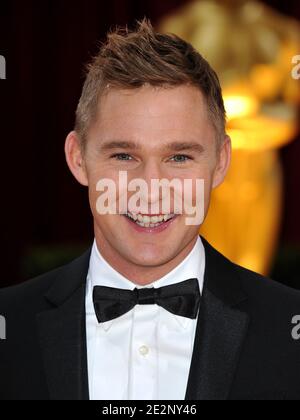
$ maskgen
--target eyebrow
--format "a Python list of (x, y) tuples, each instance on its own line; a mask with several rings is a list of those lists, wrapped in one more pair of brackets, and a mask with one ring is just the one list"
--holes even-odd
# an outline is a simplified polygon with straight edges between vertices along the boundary
[(111, 141), (105, 142), (102, 144), (100, 144), (100, 150), (103, 151), (109, 151), (115, 149), (128, 149), (139, 150), (142, 148), (137, 143), (130, 141), (122, 141), (114, 140), (116, 141)]
[(166, 145), (166, 148), (172, 151), (178, 151), (176, 152), (183, 151), (187, 151), (196, 152), (200, 154), (202, 154), (204, 151), (204, 147), (200, 143), (194, 142), (173, 142), (171, 143)]
[[(171, 143), (163, 145), (163, 148), (167, 150), (177, 152), (184, 151), (188, 151), (195, 152), (201, 154), (205, 151), (204, 146), (196, 142), (171, 142)], [(132, 141), (121, 141), (116, 140), (112, 141), (107, 141), (100, 145), (100, 151), (108, 151), (116, 149), (136, 150), (140, 150), (142, 149), (141, 145), (136, 143)]]

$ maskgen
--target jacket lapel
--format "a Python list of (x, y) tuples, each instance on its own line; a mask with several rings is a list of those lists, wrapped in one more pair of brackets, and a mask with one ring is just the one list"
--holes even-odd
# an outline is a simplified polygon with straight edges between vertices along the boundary
[(43, 355), (44, 365), (50, 397), (51, 400), (89, 400), (86, 340), (85, 315), (85, 287), (89, 261), (90, 250), (85, 255), (61, 270), (57, 280), (45, 297), (53, 308), (41, 313), (37, 317), (37, 322), (39, 333), (41, 350)]
[(206, 267), (204, 287), (197, 325), (193, 354), (186, 396), (186, 400), (228, 400), (240, 353), (247, 332), (249, 320), (249, 315), (237, 309), (238, 304), (247, 299), (241, 288), (240, 280), (233, 264), (218, 253), (203, 239), (206, 252)]

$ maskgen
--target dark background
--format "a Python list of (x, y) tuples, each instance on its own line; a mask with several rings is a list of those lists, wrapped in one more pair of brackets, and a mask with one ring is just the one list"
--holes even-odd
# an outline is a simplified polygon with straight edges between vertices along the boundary
[[(63, 151), (65, 137), (73, 127), (74, 113), (83, 82), (83, 66), (97, 50), (97, 40), (102, 40), (110, 26), (117, 24), (133, 24), (135, 20), (147, 16), (155, 24), (163, 16), (189, 0), (111, 0), (106, 2), (98, 0), (73, 1), (69, 0), (0, 0), (0, 55), (4, 55), (7, 61), (7, 80), (0, 80), (1, 186), (1, 251), (2, 257), (0, 287), (17, 283), (65, 262), (80, 253), (93, 239), (93, 231), (86, 190), (75, 183), (66, 166)], [(275, 279), (294, 287), (300, 288), (300, 225), (298, 221), (300, 212), (299, 173), (300, 143), (298, 139), (282, 150), (281, 155), (285, 177), (284, 215), (280, 238), (280, 246), (274, 264), (273, 275)], [(300, 17), (299, 1), (264, 1), (287, 15)]]

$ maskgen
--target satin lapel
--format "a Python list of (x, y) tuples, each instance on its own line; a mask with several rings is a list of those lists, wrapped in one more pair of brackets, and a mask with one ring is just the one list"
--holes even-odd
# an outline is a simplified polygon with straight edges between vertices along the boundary
[(38, 323), (40, 335), (40, 341), (44, 359), (44, 364), (50, 396), (50, 400), (77, 400), (88, 399), (87, 376), (87, 359), (85, 343), (85, 327), (84, 304), (85, 292), (83, 286), (61, 307), (42, 313), (38, 315)]
[(236, 369), (242, 344), (247, 331), (248, 321), (248, 315), (239, 311), (226, 306), (210, 292), (207, 289), (202, 299), (201, 308), (199, 316), (189, 379), (186, 398), (188, 400), (227, 400), (230, 392), (231, 386)]
[(247, 298), (241, 288), (240, 280), (235, 270), (235, 266), (214, 250), (204, 241), (206, 253), (206, 268), (204, 286), (198, 320), (186, 397), (187, 400), (228, 400), (231, 388), (238, 363), (241, 350), (248, 329), (249, 317), (247, 313), (239, 311), (237, 307), (239, 303)]
[(88, 268), (90, 251), (66, 268), (62, 270), (57, 280), (45, 297), (53, 306), (53, 308), (37, 315), (37, 322), (40, 340), (40, 344), (44, 362), (44, 367), (51, 400), (89, 400), (86, 341), (85, 310), (85, 294), (86, 279)]

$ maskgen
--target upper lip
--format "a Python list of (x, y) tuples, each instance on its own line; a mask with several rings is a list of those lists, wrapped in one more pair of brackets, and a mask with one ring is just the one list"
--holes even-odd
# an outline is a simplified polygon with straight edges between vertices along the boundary
[(147, 214), (139, 213), (135, 213), (128, 211), (127, 214), (139, 215), (152, 217), (155, 216), (159, 216), (172, 215), (176, 213), (168, 213), (152, 214)]
[(159, 214), (146, 214), (138, 213), (134, 213), (128, 212), (131, 214), (139, 215), (139, 214), (143, 216), (152, 216), (150, 217), (157, 216), (162, 216), (172, 214), (174, 213)]

